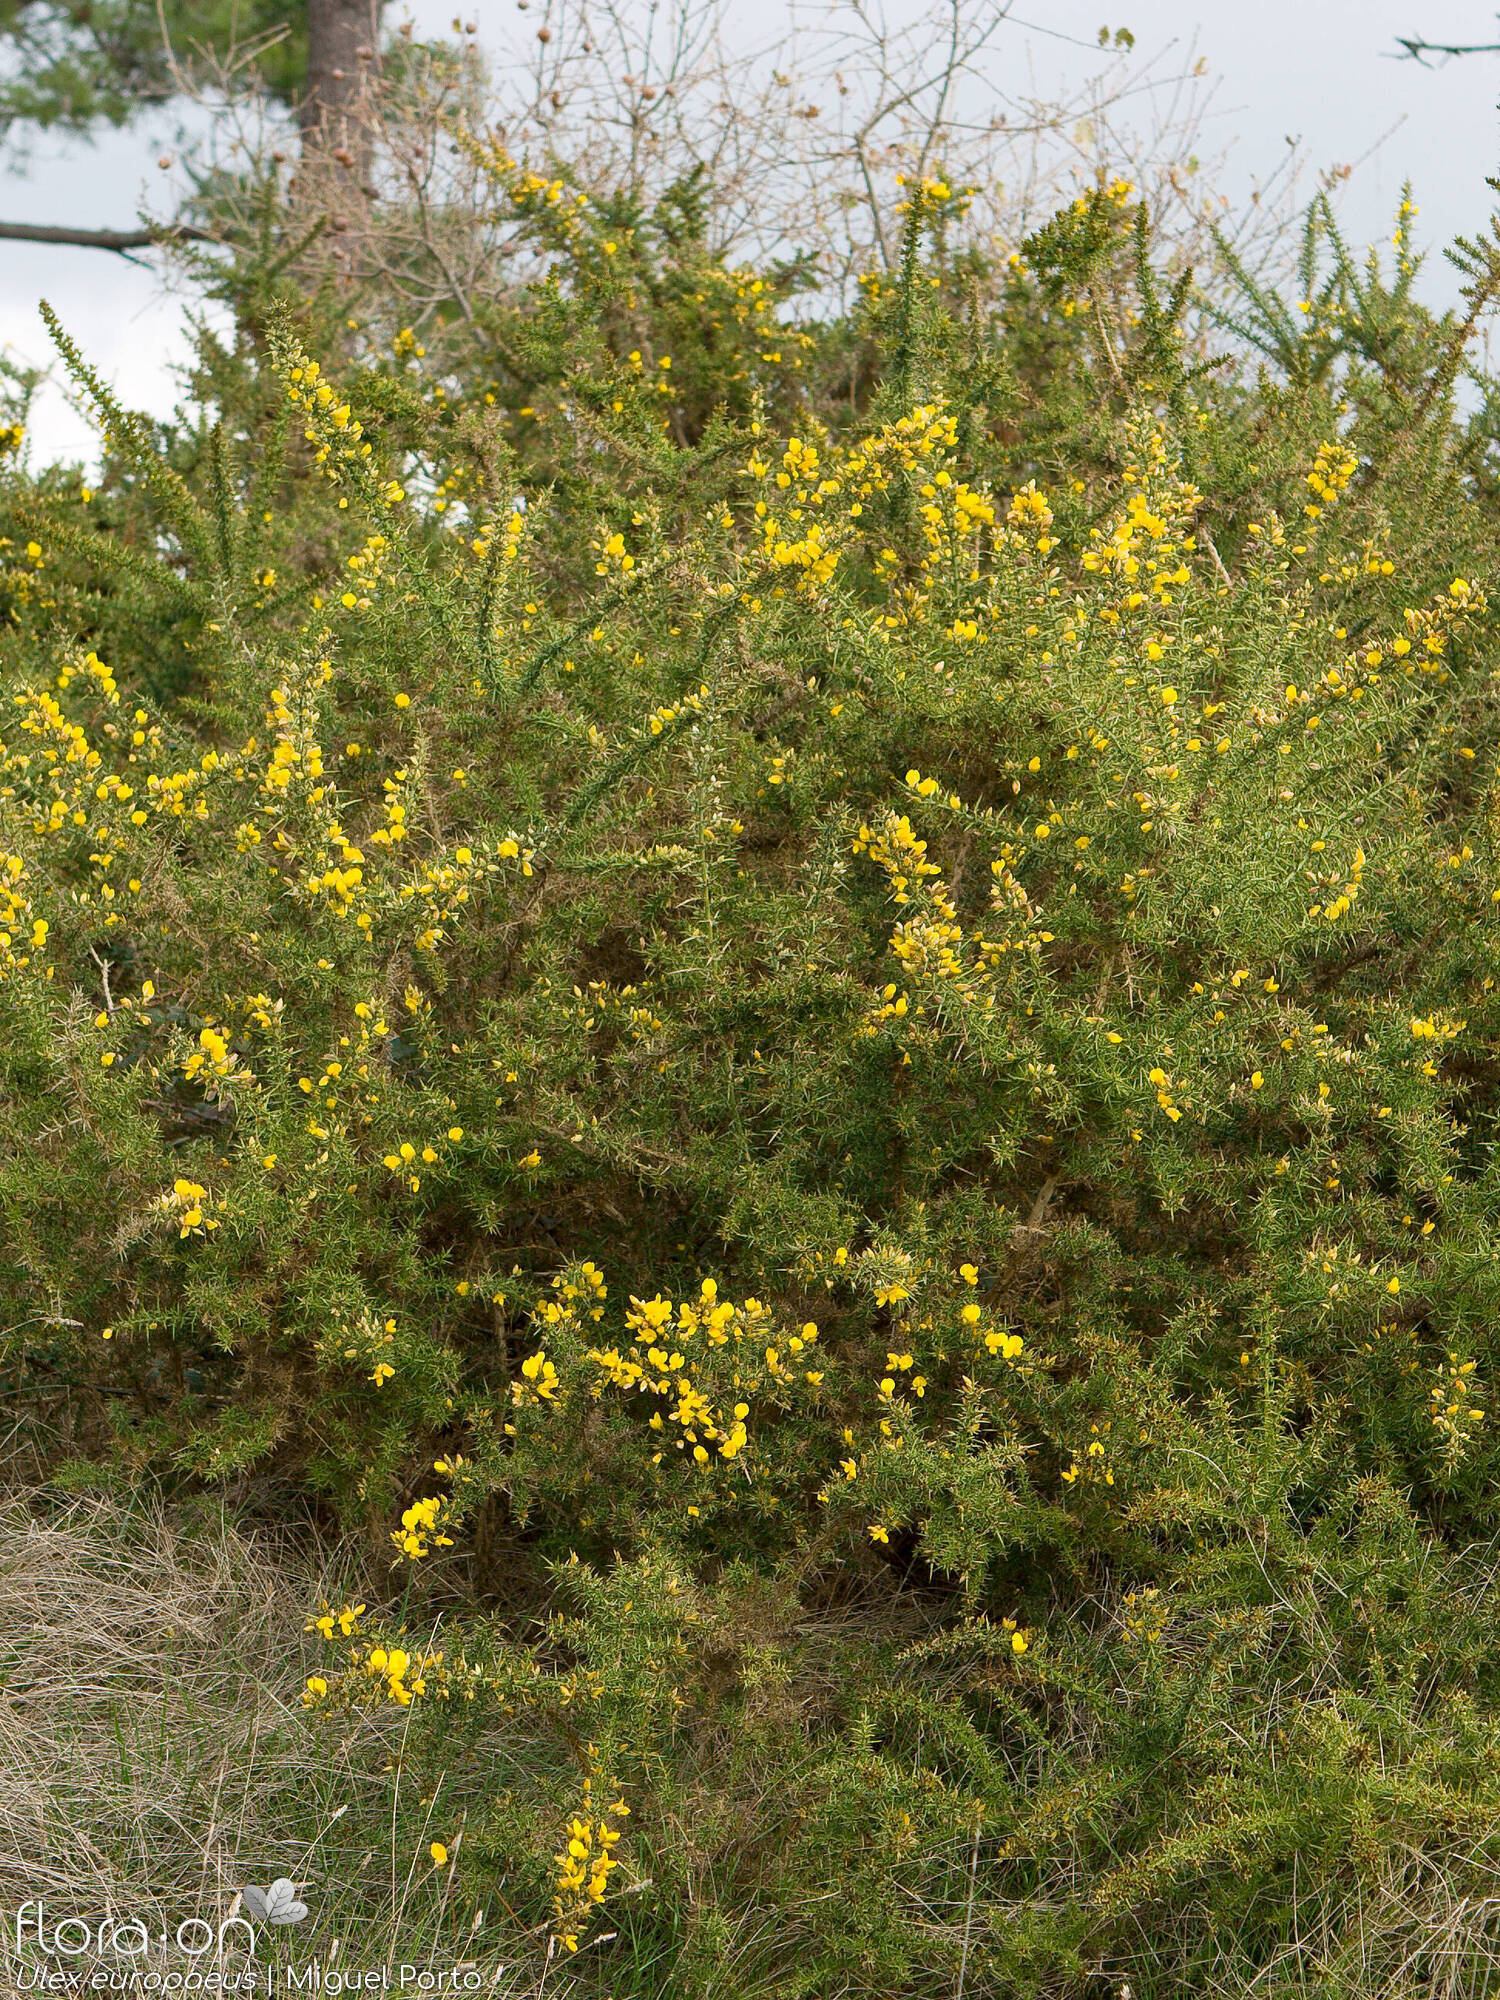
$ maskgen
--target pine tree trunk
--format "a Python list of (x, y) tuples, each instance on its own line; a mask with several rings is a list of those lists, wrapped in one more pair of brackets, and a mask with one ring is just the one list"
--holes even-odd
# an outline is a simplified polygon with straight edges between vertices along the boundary
[(371, 73), (377, 50), (383, 0), (308, 0), (308, 82), (300, 116), (304, 145), (334, 152), (348, 151), (363, 177), (365, 151), (358, 109), (366, 77)]

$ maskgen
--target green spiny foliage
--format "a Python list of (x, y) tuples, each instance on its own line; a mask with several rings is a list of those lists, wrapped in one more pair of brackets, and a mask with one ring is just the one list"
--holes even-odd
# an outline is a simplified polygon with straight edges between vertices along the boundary
[(1316, 281), (1327, 214), (1312, 219), (1301, 316), (1254, 296), (1239, 319), (1277, 369), (1205, 368), (1126, 186), (1079, 198), (1001, 274), (982, 272), (945, 184), (913, 188), (899, 285), (872, 280), (847, 318), (795, 317), (797, 273), (724, 270), (704, 250), (694, 185), (649, 217), (592, 203), (494, 152), (495, 185), (552, 260), (545, 278), (468, 331), (470, 365), (430, 375), (412, 328), (347, 327), (330, 299), (271, 303), (257, 249), (234, 341), (204, 340), (197, 411), (151, 436), (59, 341), (109, 441), (100, 490), (5, 474), (2, 1087), (6, 1391), (64, 1482), (234, 1482), (362, 1533), (399, 1609), (326, 1618), (310, 1722), (387, 1741), (449, 1787), (455, 1894), (507, 1910), (523, 1958), (561, 1940), (580, 1994), (1159, 1994), (1485, 1990), (1484, 1925), (1456, 1937), (1442, 1912), (1492, 1889), (1497, 1819), (1495, 1059), (1500, 933), (1493, 487), (1452, 399), (1464, 329), (1426, 315), (1398, 269)]

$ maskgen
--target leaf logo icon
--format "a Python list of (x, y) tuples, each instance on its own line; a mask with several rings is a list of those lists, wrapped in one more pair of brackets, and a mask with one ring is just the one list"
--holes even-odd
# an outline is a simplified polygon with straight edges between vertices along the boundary
[(282, 1926), (300, 1923), (308, 1914), (308, 1906), (297, 1898), (294, 1883), (288, 1878), (279, 1878), (266, 1888), (247, 1886), (241, 1890), (243, 1905), (253, 1917), (274, 1926)]

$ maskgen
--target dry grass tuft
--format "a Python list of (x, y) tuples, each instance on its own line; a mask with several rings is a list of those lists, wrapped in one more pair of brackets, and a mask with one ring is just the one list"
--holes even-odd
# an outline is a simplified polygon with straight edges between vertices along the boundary
[(0, 1901), (8, 1908), (37, 1895), (78, 1908), (128, 1907), (157, 1915), (226, 1912), (238, 1882), (297, 1862), (297, 1844), (266, 1810), (267, 1803), (305, 1784), (315, 1753), (297, 1705), (302, 1624), (321, 1583), (319, 1566), (287, 1547), (250, 1535), (223, 1517), (206, 1519), (186, 1535), (161, 1508), (80, 1497), (52, 1507), (30, 1495), (0, 1502)]
[[(37, 1488), (0, 1497), (0, 2000), (20, 1992), (27, 1951), (17, 1954), (16, 1912), (43, 1901), (49, 1928), (63, 1918), (144, 1920), (153, 1940), (194, 1918), (218, 1931), (244, 1885), (290, 1876), (312, 1907), (297, 1935), (261, 1932), (259, 1952), (371, 1965), (402, 1960), (479, 1963), (487, 1992), (514, 1996), (529, 1989), (501, 1965), (454, 1949), (451, 1920), (413, 1902), (405, 1826), (398, 1839), (391, 1746), (380, 1726), (354, 1726), (336, 1741), (314, 1727), (302, 1705), (308, 1612), (347, 1595), (354, 1563), (346, 1554), (252, 1529), (207, 1506), (177, 1514), (152, 1501), (64, 1497)], [(157, 1959), (134, 1961), (143, 1974)]]

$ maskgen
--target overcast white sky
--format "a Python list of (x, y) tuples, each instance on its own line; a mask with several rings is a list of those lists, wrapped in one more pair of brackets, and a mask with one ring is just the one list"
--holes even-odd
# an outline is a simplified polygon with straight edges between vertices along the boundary
[[(1229, 149), (1222, 188), (1235, 200), (1272, 172), (1292, 139), (1304, 144), (1314, 167), (1360, 163), (1342, 199), (1345, 224), (1354, 240), (1385, 238), (1403, 179), (1414, 182), (1423, 241), (1433, 245), (1482, 227), (1492, 202), (1484, 177), (1500, 173), (1500, 56), (1477, 56), (1431, 68), (1393, 59), (1400, 33), (1454, 41), (1500, 41), (1494, 0), (1259, 0), (1014, 0), (1007, 34), (1019, 74), (1030, 66), (1042, 86), (1079, 78), (1097, 59), (1060, 36), (1092, 43), (1101, 25), (1131, 27), (1141, 55), (1167, 50), (1204, 57), (1216, 82), (1205, 137), (1207, 152)], [(97, 366), (138, 407), (167, 410), (175, 397), (170, 363), (182, 353), (179, 304), (164, 295), (153, 272), (99, 252), (0, 243), (0, 344), (30, 361), (47, 356), (35, 303), (47, 295)], [(104, 135), (95, 143), (39, 146), (25, 175), (0, 174), (0, 219), (129, 227), (163, 178), (155, 163), (172, 129), (165, 120), (155, 131)], [(79, 456), (88, 452), (87, 432), (57, 389), (48, 388), (34, 416), (33, 441), (38, 457)], [(483, 40), (514, 19), (515, 0), (466, 0), (463, 18), (478, 21)], [(425, 30), (447, 28), (454, 0), (418, 0), (411, 10)], [(764, 36), (775, 0), (738, 0), (748, 32)], [(1450, 295), (1451, 274), (1434, 253), (1423, 286), (1437, 300)], [(899, 19), (905, 0), (888, 0), (888, 13)]]

